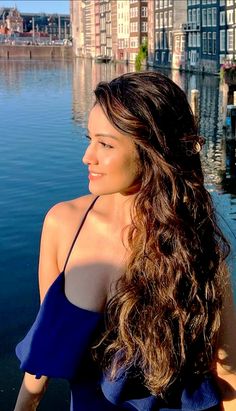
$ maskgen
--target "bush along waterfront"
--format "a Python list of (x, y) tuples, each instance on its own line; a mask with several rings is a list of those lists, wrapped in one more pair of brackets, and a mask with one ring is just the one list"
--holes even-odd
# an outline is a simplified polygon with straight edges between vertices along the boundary
[(135, 65), (136, 71), (140, 71), (141, 70), (141, 66), (146, 63), (148, 55), (148, 47), (147, 40), (146, 38), (145, 42), (140, 45), (138, 54), (137, 55), (135, 61)]

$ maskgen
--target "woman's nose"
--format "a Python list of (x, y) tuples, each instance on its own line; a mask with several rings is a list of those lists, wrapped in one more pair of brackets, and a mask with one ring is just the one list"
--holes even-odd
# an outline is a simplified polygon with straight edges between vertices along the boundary
[(82, 159), (82, 160), (85, 165), (92, 164), (97, 164), (98, 162), (98, 161), (95, 148), (94, 148), (91, 143), (87, 148)]

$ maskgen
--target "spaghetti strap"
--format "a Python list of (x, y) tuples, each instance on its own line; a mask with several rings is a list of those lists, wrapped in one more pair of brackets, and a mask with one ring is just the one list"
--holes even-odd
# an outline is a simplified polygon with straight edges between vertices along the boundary
[(80, 232), (86, 219), (89, 212), (92, 208), (96, 201), (99, 197), (98, 195), (92, 202), (88, 208), (82, 220), (76, 233), (73, 241), (69, 250), (67, 257), (65, 261), (64, 267), (62, 272), (65, 273), (65, 270), (69, 259), (74, 246)]

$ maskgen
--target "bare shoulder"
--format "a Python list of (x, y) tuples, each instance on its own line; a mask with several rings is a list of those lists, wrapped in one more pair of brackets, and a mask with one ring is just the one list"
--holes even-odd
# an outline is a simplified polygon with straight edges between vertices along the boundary
[[(52, 282), (62, 270), (65, 260), (74, 237), (86, 211), (95, 198), (93, 195), (87, 195), (82, 197), (56, 204), (49, 210), (45, 218), (41, 238), (39, 272), (41, 294), (42, 298)], [(47, 280), (45, 281), (44, 273), (46, 273)]]
[(54, 229), (63, 229), (65, 225), (68, 226), (75, 224), (77, 225), (78, 223), (83, 217), (86, 211), (92, 202), (94, 200), (95, 196), (91, 194), (84, 196), (67, 201), (61, 202), (54, 205), (47, 213), (45, 217), (44, 224), (45, 228)]

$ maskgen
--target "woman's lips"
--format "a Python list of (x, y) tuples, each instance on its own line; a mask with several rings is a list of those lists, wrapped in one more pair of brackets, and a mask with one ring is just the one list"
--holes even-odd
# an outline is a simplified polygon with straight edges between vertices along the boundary
[(89, 180), (96, 180), (102, 177), (103, 175), (103, 174), (92, 172), (90, 171), (88, 176)]

